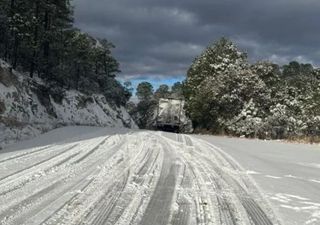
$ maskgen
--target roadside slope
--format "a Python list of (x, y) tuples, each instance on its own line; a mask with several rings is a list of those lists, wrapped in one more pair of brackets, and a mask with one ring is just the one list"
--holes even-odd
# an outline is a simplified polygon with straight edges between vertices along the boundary
[(123, 106), (118, 106), (109, 103), (103, 95), (96, 94), (92, 95), (87, 95), (76, 90), (51, 89), (47, 86), (39, 79), (32, 79), (22, 74), (15, 71), (10, 71), (9, 65), (0, 60), (0, 147), (18, 140), (24, 139), (36, 136), (42, 133), (60, 126), (73, 125), (99, 126), (136, 128), (135, 124)]

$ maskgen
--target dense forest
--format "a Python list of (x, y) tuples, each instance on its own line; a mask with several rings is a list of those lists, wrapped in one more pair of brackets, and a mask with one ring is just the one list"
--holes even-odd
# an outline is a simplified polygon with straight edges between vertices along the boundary
[(319, 140), (320, 132), (320, 70), (309, 64), (305, 64), (294, 61), (282, 66), (269, 62), (258, 62), (254, 64), (248, 63), (247, 54), (242, 52), (228, 39), (223, 38), (211, 45), (195, 60), (189, 69), (183, 87), (184, 95), (187, 105), (187, 111), (192, 120), (195, 127), (198, 131), (209, 131), (210, 133), (263, 138), (308, 138), (312, 141)]
[(119, 70), (119, 64), (110, 52), (114, 45), (106, 40), (102, 40), (94, 38), (87, 34), (80, 31), (73, 26), (73, 10), (69, 0), (0, 0), (0, 57), (11, 64), (13, 69), (25, 72), (31, 77), (38, 77), (44, 80), (47, 84), (50, 91), (62, 93), (64, 89), (75, 89), (89, 94), (94, 93), (103, 93), (108, 100), (118, 105), (125, 105), (131, 96), (130, 92), (114, 79)]

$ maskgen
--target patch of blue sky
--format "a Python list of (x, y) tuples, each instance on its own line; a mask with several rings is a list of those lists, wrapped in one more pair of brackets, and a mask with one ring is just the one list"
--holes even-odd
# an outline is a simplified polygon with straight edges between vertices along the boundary
[(158, 89), (160, 85), (165, 84), (169, 86), (170, 88), (174, 83), (178, 82), (182, 82), (185, 78), (185, 76), (165, 76), (161, 77), (149, 76), (142, 76), (140, 77), (134, 78), (130, 80), (122, 80), (120, 76), (119, 80), (122, 84), (123, 83), (126, 81), (130, 81), (132, 84), (132, 88), (134, 89), (134, 93), (132, 94), (135, 94), (137, 86), (142, 82), (147, 82), (151, 83), (154, 89), (154, 91)]

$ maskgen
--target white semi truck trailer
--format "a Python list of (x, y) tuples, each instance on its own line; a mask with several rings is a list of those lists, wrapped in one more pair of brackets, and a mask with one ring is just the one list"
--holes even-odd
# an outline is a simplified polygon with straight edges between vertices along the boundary
[(179, 99), (167, 98), (161, 98), (159, 101), (159, 106), (158, 104), (156, 123), (157, 129), (167, 131), (176, 132), (180, 132), (183, 121), (185, 119), (184, 104), (185, 104), (184, 100)]

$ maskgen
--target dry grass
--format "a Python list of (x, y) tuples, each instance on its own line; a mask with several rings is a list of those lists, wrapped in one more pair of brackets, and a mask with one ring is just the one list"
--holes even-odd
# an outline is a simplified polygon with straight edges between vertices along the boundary
[(312, 144), (316, 144), (320, 143), (320, 136), (301, 136), (297, 137), (291, 137), (285, 140), (286, 141), (291, 143), (295, 143)]

